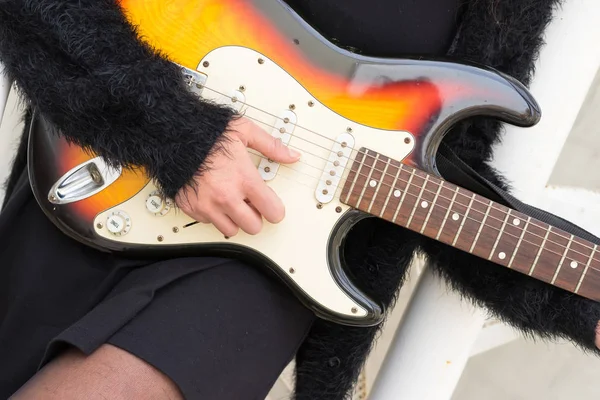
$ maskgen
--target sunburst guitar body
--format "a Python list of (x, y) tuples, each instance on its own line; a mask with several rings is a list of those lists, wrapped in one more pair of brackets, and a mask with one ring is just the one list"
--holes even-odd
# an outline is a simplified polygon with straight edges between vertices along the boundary
[[(341, 250), (346, 232), (360, 219), (372, 215), (397, 222), (399, 216), (418, 218), (405, 210), (387, 215), (385, 208), (395, 202), (396, 206), (419, 194), (394, 184), (411, 179), (405, 172), (414, 167), (414, 177), (436, 176), (435, 153), (444, 134), (457, 120), (476, 115), (486, 115), (520, 127), (532, 126), (540, 119), (540, 111), (534, 99), (520, 83), (502, 73), (480, 66), (451, 61), (371, 58), (345, 51), (328, 41), (279, 0), (120, 0), (130, 22), (138, 26), (141, 36), (182, 68), (182, 77), (199, 96), (229, 105), (302, 154), (301, 160), (292, 165), (279, 165), (250, 150), (257, 169), (286, 205), (286, 217), (280, 224), (265, 224), (261, 233), (255, 236), (242, 233), (227, 239), (213, 225), (197, 223), (174, 206), (172, 200), (158, 197), (154, 184), (142, 172), (107, 168), (102, 160), (50, 133), (37, 118), (31, 126), (29, 156), (30, 175), (36, 198), (48, 216), (68, 235), (96, 249), (116, 252), (176, 256), (184, 254), (242, 256), (276, 273), (317, 316), (346, 325), (369, 326), (382, 321), (383, 308), (361, 291), (346, 273)], [(426, 183), (420, 199), (430, 191)], [(408, 219), (402, 224), (413, 229)]]

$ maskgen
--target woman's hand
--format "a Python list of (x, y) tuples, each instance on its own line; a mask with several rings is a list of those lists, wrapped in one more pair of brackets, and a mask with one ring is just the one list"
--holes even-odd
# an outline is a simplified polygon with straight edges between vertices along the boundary
[(283, 145), (281, 141), (273, 137), (249, 119), (242, 117), (232, 121), (225, 134), (226, 138), (222, 143), (224, 149), (215, 153), (206, 160), (210, 168), (195, 179), (196, 187), (186, 187), (179, 192), (175, 200), (182, 211), (199, 222), (211, 223), (228, 238), (237, 234), (240, 228), (248, 234), (258, 234), (262, 228), (262, 217), (272, 223), (278, 223), (284, 218), (285, 209), (281, 200), (276, 194), (262, 179), (246, 148), (252, 148), (270, 159), (280, 163), (293, 163), (299, 160), (300, 153)]

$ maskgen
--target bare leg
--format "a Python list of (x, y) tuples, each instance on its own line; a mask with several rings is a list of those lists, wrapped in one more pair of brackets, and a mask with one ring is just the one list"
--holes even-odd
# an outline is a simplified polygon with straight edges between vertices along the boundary
[(76, 349), (67, 351), (44, 367), (41, 371), (32, 378), (15, 394), (10, 398), (15, 400), (32, 399), (40, 400), (101, 399), (127, 400), (132, 399), (166, 399), (179, 400), (184, 398), (172, 380), (149, 364), (142, 360), (119, 348), (111, 345), (103, 345), (88, 357)]

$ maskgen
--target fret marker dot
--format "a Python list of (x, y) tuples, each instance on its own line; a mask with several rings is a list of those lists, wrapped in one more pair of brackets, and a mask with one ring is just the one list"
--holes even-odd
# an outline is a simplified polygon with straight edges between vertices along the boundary
[(452, 216), (452, 218), (454, 221), (458, 221), (460, 217), (458, 213), (454, 213)]
[(369, 184), (372, 188), (373, 187), (377, 186), (377, 181), (373, 180), (371, 180)]
[(427, 208), (429, 204), (427, 201), (423, 201), (421, 204), (422, 209), (423, 208)]
[(498, 255), (499, 259), (503, 260), (504, 259), (506, 258), (506, 253), (502, 252), (501, 251)]
[(513, 220), (513, 224), (516, 226), (519, 226), (520, 224), (520, 220), (516, 218)]
[(570, 267), (574, 269), (578, 267), (578, 263), (576, 261), (572, 261), (570, 264)]
[(401, 191), (399, 190), (395, 190), (394, 193), (394, 197), (398, 198), (399, 197), (401, 196)]

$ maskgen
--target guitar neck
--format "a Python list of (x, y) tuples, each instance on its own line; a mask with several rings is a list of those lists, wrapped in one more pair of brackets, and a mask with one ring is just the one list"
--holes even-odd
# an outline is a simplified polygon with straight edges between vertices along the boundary
[(593, 300), (600, 301), (600, 255), (595, 244), (528, 216), (422, 171), (363, 148), (359, 151), (346, 180), (340, 197), (342, 202), (350, 206), (474, 255)]

